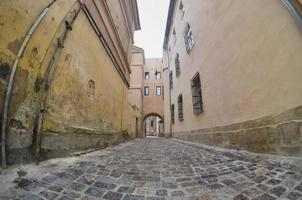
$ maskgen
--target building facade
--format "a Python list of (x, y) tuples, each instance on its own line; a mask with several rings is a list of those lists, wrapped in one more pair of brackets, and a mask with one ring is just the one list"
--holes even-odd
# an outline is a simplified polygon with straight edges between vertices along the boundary
[(18, 162), (28, 162), (34, 158), (41, 159), (57, 156), (61, 156), (71, 152), (93, 148), (103, 147), (123, 141), (127, 135), (134, 138), (136, 127), (136, 118), (140, 116), (139, 111), (133, 108), (128, 101), (128, 89), (130, 85), (130, 66), (134, 32), (140, 29), (140, 25), (136, 0), (81, 0), (49, 0), (33, 1), (23, 0), (17, 1), (1, 0), (0, 5), (0, 98), (2, 122), (2, 163), (12, 164)]
[[(145, 123), (148, 117), (156, 116), (162, 120), (158, 120), (161, 121), (160, 126), (162, 126), (161, 130), (163, 130), (164, 123), (163, 98), (164, 93), (163, 80), (163, 59), (159, 58), (148, 58), (147, 57), (146, 62), (144, 69), (144, 120), (145, 129), (144, 127), (145, 133), (146, 131), (154, 128), (149, 126), (152, 124), (150, 120), (147, 121), (151, 123)], [(148, 125), (148, 127), (145, 126)]]
[(171, 0), (167, 23), (164, 47), (164, 60), (169, 69), (165, 73), (166, 78), (165, 87), (171, 89), (165, 93), (165, 132), (172, 137), (194, 142), (264, 153), (277, 153), (287, 155), (302, 155), (302, 81), (301, 77), (302, 71), (301, 65), (302, 61), (301, 0), (275, 0), (268, 3), (262, 0), (236, 1), (227, 0), (223, 1), (213, 0), (196, 1), (192, 0)]
[(140, 114), (138, 119), (137, 120), (138, 125), (135, 136), (140, 138), (144, 137), (143, 130), (143, 109), (144, 103), (143, 105), (144, 97), (143, 93), (144, 85), (144, 75), (145, 57), (144, 50), (141, 48), (134, 46), (132, 51), (131, 72), (130, 78), (129, 99), (129, 103), (133, 106), (138, 109)]

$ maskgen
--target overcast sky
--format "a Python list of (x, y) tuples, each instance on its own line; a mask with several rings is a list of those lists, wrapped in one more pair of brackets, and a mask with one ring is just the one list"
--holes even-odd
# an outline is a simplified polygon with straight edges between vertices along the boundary
[(135, 45), (144, 49), (145, 51), (146, 58), (162, 58), (162, 51), (166, 22), (168, 12), (169, 0), (137, 0), (139, 9), (140, 18), (141, 26), (142, 30), (135, 33)]

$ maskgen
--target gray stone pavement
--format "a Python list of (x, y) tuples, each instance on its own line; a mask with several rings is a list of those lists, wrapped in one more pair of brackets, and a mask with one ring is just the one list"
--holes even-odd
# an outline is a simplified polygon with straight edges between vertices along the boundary
[(73, 199), (88, 200), (100, 199), (105, 200), (184, 200), (188, 199), (199, 200), (219, 199), (224, 200), (230, 199), (239, 200), (267, 200), (282, 199), (297, 200), (302, 199), (302, 158), (290, 158), (256, 154), (245, 152), (220, 149), (173, 140), (158, 138), (152, 139), (141, 139), (133, 141), (114, 147), (75, 157), (45, 161), (38, 166), (34, 165), (26, 165), (3, 171), (0, 177), (0, 199), (46, 200), (69, 200)]

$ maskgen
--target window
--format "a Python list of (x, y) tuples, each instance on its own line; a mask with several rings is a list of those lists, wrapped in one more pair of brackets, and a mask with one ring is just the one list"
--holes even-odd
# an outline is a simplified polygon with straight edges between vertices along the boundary
[(154, 120), (152, 118), (151, 123), (151, 127), (155, 126), (154, 125)]
[(156, 94), (157, 96), (161, 96), (161, 86), (156, 86)]
[(174, 104), (172, 104), (171, 107), (171, 123), (174, 124), (175, 122), (175, 113)]
[(145, 96), (149, 96), (149, 91), (150, 93), (149, 88), (147, 85), (145, 88), (144, 86), (144, 94)]
[(156, 72), (156, 79), (159, 80), (161, 79), (161, 72)]
[(185, 12), (184, 6), (182, 2), (182, 0), (179, 5), (179, 9), (181, 12), (181, 19), (183, 19)]
[(203, 102), (202, 98), (201, 85), (199, 73), (197, 73), (193, 78), (191, 81), (192, 98), (193, 102), (193, 113), (197, 115), (203, 112)]
[(184, 120), (183, 109), (183, 99), (182, 95), (179, 95), (178, 98), (178, 117), (179, 121), (183, 121)]
[(178, 78), (180, 75), (180, 66), (179, 55), (177, 52), (175, 59), (175, 63), (176, 77)]
[(173, 73), (174, 72), (170, 71), (169, 78), (169, 83), (170, 89), (173, 89)]
[(175, 28), (173, 30), (173, 37), (174, 47), (176, 44), (177, 40)]
[(149, 72), (145, 72), (145, 79), (149, 79), (150, 77), (150, 73)]
[(190, 52), (194, 45), (193, 35), (192, 30), (189, 24), (187, 24), (185, 29), (184, 36), (186, 48), (187, 53), (191, 53)]

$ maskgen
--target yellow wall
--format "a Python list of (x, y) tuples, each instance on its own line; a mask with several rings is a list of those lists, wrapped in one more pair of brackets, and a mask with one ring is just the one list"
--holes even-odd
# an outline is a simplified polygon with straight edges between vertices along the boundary
[[(138, 112), (128, 104), (128, 88), (113, 64), (103, 45), (93, 29), (83, 11), (81, 10), (72, 27), (72, 31), (68, 32), (64, 45), (55, 65), (54, 77), (47, 94), (45, 116), (43, 123), (42, 132), (59, 133), (75, 133), (75, 131), (84, 130), (95, 133), (127, 131), (132, 137), (135, 133), (135, 120)], [(39, 113), (39, 103), (41, 99), (42, 84), (46, 77), (46, 70), (49, 66), (57, 46), (57, 39), (61, 37), (65, 30), (65, 19), (69, 19), (79, 7), (78, 0), (57, 0), (51, 7), (30, 39), (18, 66), (9, 111), (9, 129), (17, 130), (22, 129), (26, 138), (32, 138), (35, 118)], [(18, 0), (14, 1), (2, 0), (0, 4), (0, 62), (1, 66), (0, 81), (0, 102), (2, 106), (10, 68), (5, 70), (3, 66), (11, 67), (22, 42), (32, 24), (44, 8), (49, 4), (51, 0), (47, 0), (31, 3), (26, 0)], [(8, 144), (20, 143), (22, 139), (20, 133), (10, 131)], [(15, 148), (24, 148), (32, 144), (21, 145)]]

